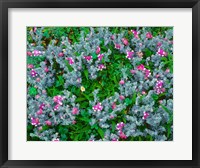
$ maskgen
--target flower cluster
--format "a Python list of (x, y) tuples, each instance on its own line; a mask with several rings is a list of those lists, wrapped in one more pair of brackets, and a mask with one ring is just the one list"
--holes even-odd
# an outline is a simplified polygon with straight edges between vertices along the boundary
[(173, 140), (173, 28), (169, 27), (96, 27), (28, 27), (27, 32), (27, 128), (28, 141), (38, 140), (43, 141), (105, 141), (168, 141)]

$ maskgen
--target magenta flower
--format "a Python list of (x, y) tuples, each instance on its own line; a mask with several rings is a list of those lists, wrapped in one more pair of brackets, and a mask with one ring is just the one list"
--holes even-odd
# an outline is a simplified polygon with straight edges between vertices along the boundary
[(56, 104), (54, 108), (54, 111), (58, 111), (60, 106), (60, 104)]
[(63, 51), (62, 53), (61, 51), (58, 55), (59, 57), (63, 57), (64, 55)]
[(127, 39), (126, 38), (122, 38), (122, 40), (123, 44), (127, 46), (129, 44)]
[(119, 135), (121, 139), (127, 139), (127, 136), (122, 132), (121, 131)]
[(69, 57), (65, 59), (68, 60), (68, 61), (70, 65), (74, 64), (74, 61), (72, 57)]
[(44, 70), (46, 73), (49, 71), (48, 67), (45, 67)]
[(126, 81), (122, 80), (118, 83), (122, 85), (126, 83), (124, 82)]
[(62, 102), (64, 98), (62, 96), (58, 95), (56, 96), (54, 96), (53, 100), (54, 102), (60, 104), (58, 105), (62, 105)]
[(50, 123), (52, 122), (48, 120), (46, 121), (45, 122), (46, 125), (51, 126), (52, 123)]
[(137, 69), (142, 71), (146, 69), (143, 64), (141, 64), (137, 66)]
[(120, 100), (124, 100), (126, 98), (122, 95), (120, 95), (119, 98)]
[(112, 34), (111, 39), (114, 40), (115, 38), (114, 34), (113, 36)]
[(163, 56), (167, 56), (167, 51), (166, 53), (163, 49), (159, 48), (157, 54), (158, 54), (163, 57)]
[(72, 109), (72, 114), (74, 115), (79, 114), (79, 109), (75, 107)]
[(168, 67), (165, 72), (168, 73), (170, 72), (170, 69)]
[(160, 47), (162, 44), (163, 43), (159, 42), (157, 43), (157, 47)]
[(36, 112), (38, 113), (35, 114), (40, 115), (43, 113), (42, 109), (38, 109), (40, 110)]
[(28, 56), (32, 56), (32, 54), (29, 50), (27, 53)]
[(113, 137), (112, 141), (120, 141), (118, 139), (114, 138)]
[(34, 34), (36, 32), (37, 28), (38, 27), (34, 27), (33, 32), (34, 30)]
[(144, 91), (142, 91), (142, 94), (145, 95), (147, 93)]
[(92, 56), (84, 56), (84, 59), (88, 61), (91, 61), (92, 60)]
[(32, 64), (28, 64), (27, 67), (28, 68), (30, 69), (34, 68), (34, 65)]
[(111, 108), (112, 106), (113, 111), (116, 107), (116, 104), (117, 103), (113, 102)]
[(145, 120), (146, 120), (149, 115), (149, 113), (147, 112), (143, 112), (143, 116), (142, 119)]
[(34, 50), (33, 53), (34, 56), (39, 56), (41, 53), (42, 52), (38, 50)]
[(109, 118), (112, 119), (115, 117), (112, 115), (111, 114)]
[(132, 73), (130, 74), (135, 74), (136, 71), (133, 69), (129, 71)]
[(121, 47), (121, 45), (119, 44), (115, 44), (115, 49), (120, 49)]
[(162, 80), (158, 80), (156, 84), (155, 88), (154, 88), (157, 94), (161, 94), (161, 93), (165, 92), (165, 88), (163, 87), (164, 83)]
[(99, 111), (98, 112), (103, 110), (103, 105), (102, 107), (101, 103), (97, 103), (94, 107), (93, 105), (93, 110), (95, 111)]
[(106, 69), (106, 66), (104, 64), (100, 64), (99, 66), (98, 64), (98, 68), (101, 72), (103, 69)]
[(127, 53), (126, 58), (131, 59), (133, 58), (134, 53), (133, 49), (132, 51), (127, 51)]
[(42, 110), (44, 110), (45, 104), (43, 103), (38, 107)]
[(145, 78), (148, 78), (151, 74), (150, 70), (146, 69), (145, 70)]
[(39, 125), (40, 123), (39, 122), (39, 118), (31, 118), (31, 124), (35, 126)]
[(74, 120), (73, 119), (72, 124), (76, 124), (76, 121)]
[(154, 37), (152, 35), (149, 31), (146, 35), (146, 38), (150, 39)]
[(36, 77), (37, 75), (36, 71), (33, 69), (30, 71), (30, 73), (32, 77)]
[(96, 54), (99, 54), (101, 50), (99, 46), (98, 46), (96, 50)]
[(122, 130), (125, 125), (123, 122), (119, 122), (121, 123), (117, 123), (116, 128), (117, 130), (122, 131)]
[(102, 61), (102, 59), (104, 55), (103, 54), (99, 54), (98, 57), (99, 62), (101, 59)]
[(139, 38), (139, 35), (138, 37), (139, 33), (139, 32), (135, 30), (131, 30), (131, 31), (134, 35), (135, 38)]

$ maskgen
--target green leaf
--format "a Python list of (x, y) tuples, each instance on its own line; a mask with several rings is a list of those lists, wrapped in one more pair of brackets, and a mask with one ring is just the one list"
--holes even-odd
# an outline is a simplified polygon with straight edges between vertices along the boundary
[(97, 130), (102, 139), (104, 138), (104, 132), (101, 128), (97, 128), (99, 129)]
[(171, 115), (172, 113), (168, 108), (161, 104), (161, 106), (167, 113)]
[(132, 103), (131, 99), (127, 98), (125, 99), (125, 103), (127, 106), (131, 104)]
[(69, 64), (67, 60), (65, 60), (66, 65), (69, 71), (72, 72), (73, 70), (73, 69), (70, 64)]
[(86, 78), (88, 81), (88, 77), (89, 73), (88, 75), (88, 70), (86, 69), (85, 68), (84, 73)]
[(38, 93), (36, 88), (34, 87), (30, 87), (29, 90), (29, 94), (30, 96), (34, 96)]
[(116, 124), (113, 120), (112, 122), (112, 132), (114, 132), (116, 128)]
[(94, 60), (97, 59), (97, 54), (94, 53), (93, 52), (92, 57)]

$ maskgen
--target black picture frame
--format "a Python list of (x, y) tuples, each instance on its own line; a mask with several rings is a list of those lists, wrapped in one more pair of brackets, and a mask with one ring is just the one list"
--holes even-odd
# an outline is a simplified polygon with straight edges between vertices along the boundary
[[(200, 4), (199, 0), (94, 0), (96, 1), (90, 0), (0, 0), (0, 49), (0, 166), (3, 168), (19, 168), (26, 167), (30, 168), (61, 167), (72, 167), (76, 168), (89, 167), (97, 167), (101, 168), (114, 167), (120, 168), (125, 167), (141, 168), (150, 167), (163, 167), (167, 168), (180, 167), (195, 168), (200, 167), (200, 118), (199, 109), (200, 105), (199, 101), (200, 91), (200, 20)], [(8, 8), (53, 8), (77, 8), (192, 8), (192, 129), (192, 160), (116, 160), (81, 160), (68, 160), (64, 161), (52, 160), (44, 161), (46, 160), (8, 160), (8, 103), (9, 99), (8, 92), (8, 44)]]

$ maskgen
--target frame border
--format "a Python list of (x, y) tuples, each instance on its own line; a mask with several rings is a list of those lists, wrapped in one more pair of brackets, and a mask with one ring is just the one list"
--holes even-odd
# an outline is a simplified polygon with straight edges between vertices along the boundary
[[(200, 70), (200, 53), (200, 0), (123, 0), (96, 0), (95, 2), (91, 0), (24, 0), (0, 0), (0, 71), (0, 140), (0, 168), (19, 168), (23, 167), (34, 168), (45, 168), (51, 166), (52, 168), (57, 167), (61, 168), (67, 167), (80, 168), (89, 167), (89, 166), (102, 168), (115, 167), (119, 168), (126, 167), (140, 168), (153, 167), (158, 167), (173, 168), (177, 167), (194, 168), (200, 168), (200, 116), (199, 112), (200, 104), (198, 101), (200, 100), (200, 76), (199, 78)], [(192, 119), (192, 161), (184, 160), (151, 160), (153, 161), (145, 160), (125, 160), (121, 161), (109, 160), (84, 160), (65, 161), (53, 160), (49, 161), (41, 160), (8, 160), (8, 89), (8, 8), (192, 8), (192, 57), (192, 65), (193, 63), (192, 72), (193, 72), (192, 77), (192, 112), (193, 110)]]

